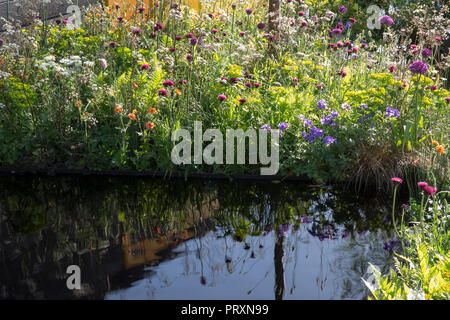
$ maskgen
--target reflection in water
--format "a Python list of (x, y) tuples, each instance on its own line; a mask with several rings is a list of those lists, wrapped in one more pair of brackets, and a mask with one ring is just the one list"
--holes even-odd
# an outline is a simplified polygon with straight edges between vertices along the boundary
[[(387, 272), (391, 261), (389, 254), (381, 247), (391, 233), (389, 223), (383, 220), (389, 214), (382, 204), (373, 199), (356, 199), (329, 188), (310, 187), (293, 183), (259, 183), (165, 180), (125, 178), (60, 177), (56, 178), (0, 176), (0, 298), (7, 299), (81, 298), (100, 299), (362, 299), (367, 293), (361, 281), (369, 261)], [(67, 267), (73, 264), (79, 265), (82, 273), (82, 289), (70, 291), (66, 288)]]

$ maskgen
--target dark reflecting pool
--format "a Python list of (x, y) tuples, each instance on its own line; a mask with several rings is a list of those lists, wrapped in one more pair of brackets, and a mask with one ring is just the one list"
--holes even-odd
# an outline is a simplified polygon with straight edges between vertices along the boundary
[[(297, 183), (275, 183), (225, 182), (93, 177), (56, 177), (0, 176), (0, 298), (5, 299), (283, 299), (365, 299), (367, 292), (360, 277), (365, 277), (369, 261), (385, 272), (391, 267), (391, 254), (383, 249), (383, 243), (392, 237), (388, 206), (380, 200), (350, 196), (351, 191), (339, 192), (328, 187), (310, 186)], [(81, 290), (68, 290), (66, 282), (70, 274), (65, 272), (70, 265), (78, 265), (81, 271)]]

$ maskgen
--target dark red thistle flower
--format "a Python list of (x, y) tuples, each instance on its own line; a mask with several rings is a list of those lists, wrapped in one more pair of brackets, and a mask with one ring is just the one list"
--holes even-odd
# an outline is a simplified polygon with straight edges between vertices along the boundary
[(164, 86), (167, 87), (176, 85), (174, 83), (174, 82), (169, 80), (165, 80), (163, 83)]
[(160, 89), (158, 92), (159, 95), (162, 96), (167, 96), (168, 94), (168, 92), (164, 89)]

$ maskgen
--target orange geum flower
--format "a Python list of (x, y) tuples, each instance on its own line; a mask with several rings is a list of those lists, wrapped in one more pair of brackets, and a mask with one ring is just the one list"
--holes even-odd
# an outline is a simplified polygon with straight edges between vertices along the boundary
[(445, 150), (443, 145), (440, 145), (436, 147), (436, 151), (440, 154), (441, 154), (441, 155), (445, 153)]
[(181, 91), (179, 89), (175, 89), (175, 94), (180, 95), (181, 95)]
[(439, 146), (439, 143), (437, 141), (433, 140), (432, 143), (433, 145), (438, 146)]
[(136, 115), (133, 113), (129, 113), (128, 116), (129, 119), (132, 120), (136, 120)]
[(115, 112), (117, 113), (121, 113), (122, 111), (122, 107), (121, 107), (117, 105), (114, 109)]
[(134, 114), (136, 114), (138, 112), (135, 108), (132, 112)]
[(132, 84), (135, 88), (139, 88), (139, 85), (135, 82), (133, 80)]
[(155, 124), (153, 122), (149, 121), (146, 123), (146, 127), (148, 130), (152, 130), (155, 126)]
[(158, 113), (156, 109), (157, 108), (151, 107), (148, 109), (148, 112), (151, 114), (157, 114)]

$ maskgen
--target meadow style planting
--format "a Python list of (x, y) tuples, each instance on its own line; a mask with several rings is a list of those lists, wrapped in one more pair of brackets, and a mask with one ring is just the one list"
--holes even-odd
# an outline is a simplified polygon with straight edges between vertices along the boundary
[[(305, 177), (316, 182), (345, 182), (361, 190), (369, 185), (383, 192), (394, 192), (392, 218), (396, 236), (384, 246), (396, 256), (396, 268), (390, 276), (380, 274), (374, 269), (376, 284), (366, 282), (375, 299), (448, 299), (450, 290), (449, 217), (448, 192), (450, 184), (448, 148), (450, 141), (449, 49), (443, 44), (448, 40), (450, 27), (449, 7), (438, 1), (415, 1), (399, 8), (373, 19), (374, 27), (368, 28), (367, 2), (361, 1), (306, 1), (282, 0), (279, 9), (273, 10), (273, 1), (227, 2), (203, 1), (198, 12), (176, 1), (156, 1), (150, 6), (137, 6), (130, 17), (126, 4), (118, 2), (109, 6), (95, 6), (83, 9), (81, 23), (74, 28), (65, 18), (46, 21), (36, 14), (33, 25), (21, 26), (9, 21), (0, 36), (0, 168), (20, 168), (46, 170), (142, 171), (163, 173), (260, 174), (261, 164), (194, 163), (175, 165), (170, 156), (177, 142), (172, 137), (177, 130), (184, 129), (193, 134), (195, 123), (201, 123), (204, 129), (218, 129), (224, 136), (228, 129), (279, 131), (279, 175)], [(399, 203), (399, 191), (409, 191), (411, 200), (407, 203)], [(212, 142), (203, 141), (203, 148)]]
[(417, 32), (416, 42), (395, 31), (392, 18), (387, 16), (380, 20), (381, 30), (365, 28), (364, 16), (353, 18), (351, 9), (283, 0), (276, 30), (270, 30), (267, 15), (268, 6), (264, 3), (242, 4), (225, 4), (221, 8), (205, 1), (199, 13), (176, 3), (138, 8), (134, 16), (124, 19), (121, 5), (105, 8), (95, 7), (85, 10), (80, 28), (67, 29), (67, 20), (57, 19), (51, 23), (38, 21), (32, 27), (24, 28), (9, 24), (1, 35), (0, 100), (2, 111), (0, 161), (2, 167), (72, 168), (98, 170), (141, 170), (165, 172), (258, 173), (259, 165), (174, 165), (170, 157), (175, 142), (171, 140), (172, 132), (181, 128), (192, 131), (194, 121), (201, 121), (204, 128), (216, 128), (225, 134), (227, 129), (280, 129), (280, 175), (305, 175), (318, 181), (345, 180), (363, 184), (375, 180), (381, 182), (407, 171), (415, 172), (431, 161), (423, 149), (436, 148), (434, 166), (446, 171), (450, 94), (443, 86), (442, 72), (447, 66), (447, 56), (439, 53), (439, 48), (446, 35)]

